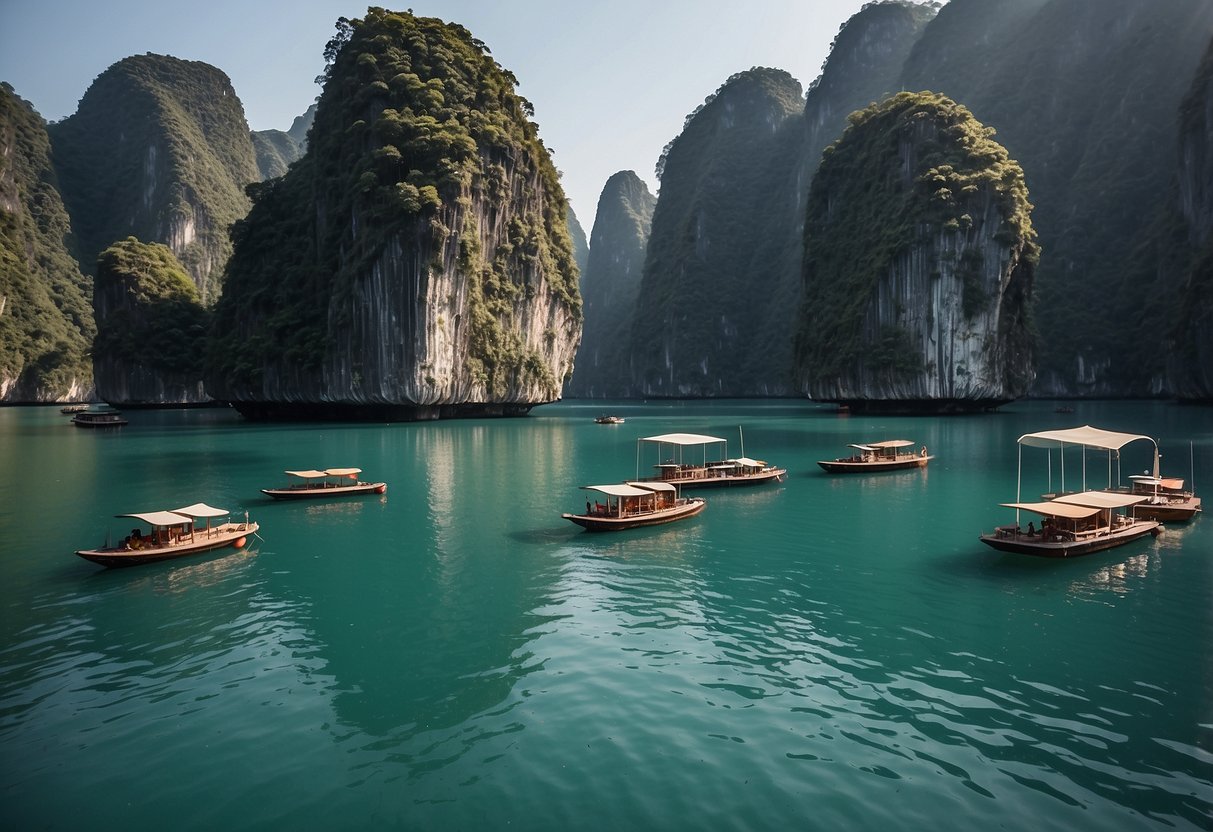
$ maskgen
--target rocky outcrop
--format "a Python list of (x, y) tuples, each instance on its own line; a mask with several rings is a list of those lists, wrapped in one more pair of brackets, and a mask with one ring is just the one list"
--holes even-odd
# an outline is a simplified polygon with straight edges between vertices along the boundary
[(589, 245), (584, 230), (570, 204), (567, 215), (568, 230), (573, 249), (573, 256), (579, 275), (583, 275), (589, 258)]
[(810, 190), (805, 227), (804, 306), (795, 346), (804, 391), (814, 399), (846, 403), (853, 408), (897, 412), (945, 412), (989, 409), (1025, 394), (1032, 377), (1032, 356), (1026, 312), (1038, 255), (1022, 171), (965, 108), (932, 93), (902, 93), (852, 116), (850, 128), (826, 153)]
[(254, 148), (257, 166), (262, 180), (273, 178), (283, 175), (292, 163), (302, 155), (303, 150), (288, 133), (278, 130), (252, 131), (250, 136)]
[(7, 83), (0, 83), (0, 402), (85, 401), (93, 396), (92, 374), (87, 353), (95, 330), (87, 298), (92, 289), (67, 247), (71, 232), (68, 216), (58, 194), (45, 122)]
[(636, 314), (647, 244), (656, 200), (642, 180), (632, 171), (622, 171), (608, 178), (598, 201), (587, 265), (580, 278), (585, 321), (575, 372), (565, 388), (566, 396), (587, 398), (624, 397), (631, 395), (631, 324)]
[(228, 227), (247, 213), (250, 205), (243, 188), (260, 178), (243, 108), (227, 76), (212, 65), (149, 54), (122, 59), (102, 73), (83, 95), (76, 113), (50, 128), (61, 189), (78, 238), (82, 267), (90, 274), (101, 250), (129, 235), (167, 245), (187, 269), (205, 300), (217, 295), (220, 277), (231, 250)]
[(254, 208), (233, 230), (234, 248), (208, 354), (206, 391), (252, 417), (430, 418), (478, 414), (517, 414), (558, 397), (580, 338), (581, 314), (565, 199), (549, 154), (537, 135), (529, 104), (514, 92), (515, 81), (464, 28), (437, 20), (372, 8), (363, 20), (343, 21), (325, 53), (332, 58), (309, 136), (308, 152), (282, 177), (253, 188)]

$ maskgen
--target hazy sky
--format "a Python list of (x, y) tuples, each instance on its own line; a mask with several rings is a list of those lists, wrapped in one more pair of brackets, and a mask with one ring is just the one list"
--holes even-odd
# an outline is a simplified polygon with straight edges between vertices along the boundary
[[(588, 236), (605, 179), (617, 171), (632, 169), (656, 192), (655, 165), (663, 146), (681, 131), (684, 118), (731, 75), (756, 65), (785, 69), (806, 87), (817, 75), (839, 28), (865, 0), (613, 0), (597, 2), (542, 0), (409, 0), (404, 4), (381, 4), (459, 23), (488, 45), (495, 59), (519, 78), (519, 92), (533, 103), (541, 137), (552, 150), (565, 190)], [(370, 4), (337, 0), (0, 0), (0, 75), (49, 122), (69, 116), (94, 78), (120, 58), (150, 52), (210, 63), (230, 76), (252, 129), (287, 129), (320, 93), (313, 79), (324, 69), (323, 50), (338, 17), (362, 17)]]

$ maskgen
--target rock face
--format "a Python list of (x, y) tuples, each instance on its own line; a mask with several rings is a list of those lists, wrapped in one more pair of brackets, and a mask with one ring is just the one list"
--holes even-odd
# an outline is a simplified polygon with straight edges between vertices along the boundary
[(102, 73), (85, 93), (75, 114), (50, 128), (61, 189), (78, 238), (82, 267), (90, 274), (99, 252), (128, 235), (167, 245), (188, 270), (205, 301), (217, 295), (219, 279), (231, 250), (227, 227), (246, 214), (250, 206), (243, 187), (260, 179), (241, 103), (226, 75), (208, 64), (149, 54), (122, 59)]
[(87, 357), (94, 330), (88, 299), (91, 281), (83, 275), (66, 245), (71, 233), (69, 219), (57, 191), (45, 122), (7, 83), (0, 83), (0, 402), (83, 401), (93, 396), (92, 371)]
[(589, 256), (589, 245), (584, 230), (570, 204), (567, 215), (567, 220), (570, 239), (572, 243), (574, 261), (580, 275), (584, 275)]
[(255, 187), (253, 211), (233, 228), (234, 249), (210, 344), (206, 382), (207, 392), (253, 417), (429, 418), (478, 414), (516, 414), (557, 398), (580, 339), (581, 309), (565, 199), (554, 167), (530, 120), (531, 106), (514, 92), (515, 81), (464, 28), (437, 20), (371, 9), (363, 20), (341, 21), (325, 53), (330, 61), (305, 155), (282, 177)]
[(966, 109), (939, 95), (902, 93), (851, 116), (851, 126), (825, 154), (810, 191), (805, 230), (804, 307), (796, 342), (797, 363), (805, 391), (814, 399), (847, 403), (854, 408), (898, 412), (949, 412), (991, 408), (1023, 395), (1032, 377), (1032, 353), (1026, 316), (1037, 252), (1022, 171)]
[(642, 180), (632, 171), (622, 171), (609, 178), (599, 198), (587, 265), (581, 277), (581, 292), (584, 305), (585, 323), (575, 371), (565, 389), (566, 395), (574, 397), (628, 397), (632, 391), (630, 372), (632, 319), (636, 314), (647, 244), (656, 200)]
[(1177, 264), (1176, 279), (1172, 281), (1177, 300), (1167, 366), (1169, 387), (1180, 399), (1213, 402), (1213, 45), (1212, 41), (1181, 109), (1176, 211), (1182, 219), (1184, 235), (1178, 250), (1188, 249), (1187, 259)]
[(204, 392), (201, 379), (209, 315), (200, 302), (198, 291), (180, 263), (164, 244), (146, 244), (130, 237), (106, 249), (99, 256), (93, 302), (98, 329), (94, 347), (94, 373), (99, 396), (109, 403), (126, 407), (203, 404), (211, 402)]
[(304, 114), (295, 118), (290, 129), (286, 131), (276, 130), (252, 131), (250, 135), (255, 153), (257, 166), (263, 180), (283, 175), (292, 163), (300, 158), (306, 150), (307, 140), (307, 132), (314, 120), (315, 108), (314, 103)]

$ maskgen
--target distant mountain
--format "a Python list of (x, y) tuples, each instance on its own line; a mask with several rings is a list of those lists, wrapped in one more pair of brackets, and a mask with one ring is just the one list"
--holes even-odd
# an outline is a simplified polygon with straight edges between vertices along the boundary
[(439, 20), (372, 8), (362, 20), (341, 20), (325, 55), (330, 61), (304, 155), (283, 176), (252, 187), (253, 209), (233, 227), (234, 251), (215, 314), (206, 375), (207, 392), (252, 417), (426, 418), (478, 414), (517, 414), (558, 397), (580, 337), (581, 310), (566, 201), (548, 151), (539, 139), (531, 105), (515, 92), (516, 81), (465, 28)]
[(302, 115), (298, 116), (293, 120), (292, 124), (287, 133), (292, 140), (302, 149), (306, 150), (308, 142), (308, 133), (315, 119), (317, 106), (314, 102)]
[(94, 393), (89, 352), (95, 329), (90, 305), (91, 281), (82, 274), (69, 248), (71, 237), (70, 221), (58, 193), (50, 156), (50, 144), (44, 120), (5, 83), (0, 82), (0, 402), (25, 402), (90, 399)]
[(851, 124), (838, 142), (828, 148), (810, 188), (805, 229), (804, 307), (796, 340), (797, 369), (811, 398), (888, 412), (951, 412), (991, 408), (1024, 395), (1032, 378), (1032, 352), (1027, 316), (1033, 273), (1039, 257), (1022, 170), (966, 109), (938, 94), (901, 93), (851, 116)]
[(314, 120), (316, 105), (312, 104), (303, 115), (296, 117), (288, 131), (274, 130), (252, 131), (250, 135), (254, 148), (257, 166), (263, 180), (280, 176), (285, 173), (290, 164), (299, 159), (306, 150), (307, 140), (307, 133)]
[(570, 204), (568, 211), (567, 220), (569, 233), (573, 248), (573, 255), (579, 274), (584, 274), (589, 255), (589, 244), (584, 230)]
[(565, 395), (572, 397), (628, 397), (632, 391), (630, 368), (632, 321), (636, 314), (647, 244), (656, 200), (642, 180), (632, 171), (622, 171), (609, 177), (599, 198), (587, 264), (580, 281), (585, 321), (573, 376), (565, 386)]
[(242, 106), (226, 74), (208, 64), (149, 54), (123, 59), (106, 70), (88, 87), (75, 114), (49, 127), (62, 194), (79, 241), (82, 268), (91, 273), (99, 253), (116, 241), (132, 235), (142, 240), (166, 244), (187, 269), (205, 300), (217, 294), (221, 272), (230, 254), (229, 225), (245, 216), (250, 206), (243, 187), (260, 179)]

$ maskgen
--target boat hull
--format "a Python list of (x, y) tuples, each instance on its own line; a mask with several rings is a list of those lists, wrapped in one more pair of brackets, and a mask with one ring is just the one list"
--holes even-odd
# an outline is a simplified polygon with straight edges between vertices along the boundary
[(361, 483), (349, 486), (307, 487), (292, 487), (273, 489), (261, 489), (262, 493), (276, 499), (304, 499), (327, 498), (366, 494), (383, 494), (386, 490), (386, 483)]
[(1142, 503), (1134, 507), (1135, 517), (1163, 522), (1182, 522), (1190, 520), (1198, 513), (1202, 511), (1200, 497), (1184, 501), (1165, 504), (1156, 504)]
[(70, 420), (76, 427), (85, 428), (108, 428), (121, 427), (127, 425), (129, 421), (124, 418), (119, 418), (100, 420), (84, 418), (79, 418), (79, 414)]
[(894, 460), (866, 462), (858, 462), (845, 459), (838, 459), (830, 461), (818, 461), (818, 465), (830, 473), (867, 473), (924, 468), (933, 457), (929, 455)]
[(193, 541), (186, 540), (175, 544), (138, 549), (105, 548), (77, 551), (75, 555), (108, 568), (126, 567), (174, 559), (220, 548), (243, 548), (247, 542), (247, 538), (260, 528), (256, 522), (243, 523), (226, 523), (207, 532), (203, 530), (195, 532)]
[(577, 515), (565, 513), (562, 517), (590, 531), (598, 532), (609, 531), (618, 531), (641, 527), (660, 525), (684, 519), (699, 514), (706, 506), (706, 501), (701, 498), (692, 498), (670, 509), (663, 509), (658, 511), (620, 517), (593, 515)]
[(1111, 533), (1079, 540), (1047, 540), (1040, 534), (1030, 536), (1007, 529), (1000, 529), (991, 534), (981, 534), (979, 540), (996, 550), (1047, 558), (1070, 558), (1086, 555), (1127, 544), (1151, 534), (1156, 535), (1162, 533), (1163, 527), (1155, 520), (1139, 520), (1130, 526)]

